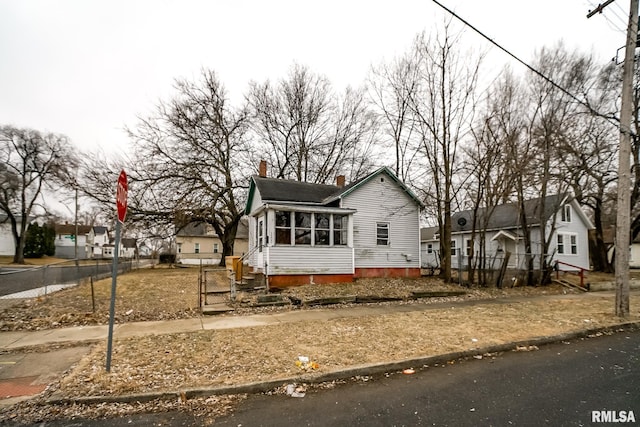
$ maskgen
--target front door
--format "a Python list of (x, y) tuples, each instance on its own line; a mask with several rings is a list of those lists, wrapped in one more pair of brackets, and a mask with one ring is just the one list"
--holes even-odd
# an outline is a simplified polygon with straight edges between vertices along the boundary
[(256, 224), (256, 243), (257, 247), (256, 258), (256, 267), (260, 269), (264, 269), (264, 255), (265, 233), (265, 217), (266, 216), (262, 215), (258, 217)]

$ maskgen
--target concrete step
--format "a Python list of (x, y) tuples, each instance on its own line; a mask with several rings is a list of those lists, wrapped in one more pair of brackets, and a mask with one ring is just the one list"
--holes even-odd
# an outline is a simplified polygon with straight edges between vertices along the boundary
[(233, 311), (235, 309), (224, 303), (217, 303), (213, 304), (203, 305), (201, 309), (204, 315), (212, 315), (221, 314)]
[(207, 284), (205, 288), (205, 292), (208, 294), (222, 294), (229, 293), (230, 291), (230, 287), (225, 287), (217, 286), (213, 284)]

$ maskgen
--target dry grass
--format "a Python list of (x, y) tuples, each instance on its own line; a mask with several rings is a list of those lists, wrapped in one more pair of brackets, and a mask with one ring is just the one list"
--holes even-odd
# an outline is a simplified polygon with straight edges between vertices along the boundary
[[(154, 320), (164, 320), (193, 317), (199, 315), (197, 290), (198, 276), (198, 268), (173, 268), (157, 267), (152, 269), (137, 270), (118, 276), (116, 291), (116, 322), (120, 323), (133, 321)], [(6, 331), (15, 330), (35, 330), (69, 326), (107, 324), (109, 320), (109, 310), (111, 294), (111, 278), (96, 281), (93, 285), (93, 301), (95, 301), (95, 312), (93, 308), (91, 283), (86, 283), (41, 297), (22, 301), (0, 312), (0, 330)]]

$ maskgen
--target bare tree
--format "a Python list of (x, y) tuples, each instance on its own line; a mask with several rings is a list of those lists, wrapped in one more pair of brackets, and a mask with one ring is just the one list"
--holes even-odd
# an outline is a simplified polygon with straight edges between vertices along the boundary
[[(129, 164), (130, 172), (129, 203), (132, 221), (141, 224), (163, 224), (180, 228), (190, 222), (204, 222), (212, 226), (222, 243), (223, 253), (220, 264), (224, 266), (225, 256), (232, 254), (237, 227), (243, 212), (242, 205), (248, 172), (245, 161), (247, 146), (245, 138), (248, 127), (248, 115), (245, 108), (235, 109), (229, 106), (225, 90), (214, 71), (203, 70), (200, 82), (177, 80), (175, 86), (177, 93), (169, 102), (160, 102), (154, 114), (146, 118), (141, 118), (136, 126), (128, 131), (137, 148)], [(113, 176), (117, 168), (111, 167), (108, 181), (104, 175), (93, 177), (96, 198), (103, 196), (111, 185)]]
[[(560, 164), (564, 172), (563, 176), (579, 203), (590, 208), (595, 229), (590, 242), (590, 257), (594, 270), (612, 273), (613, 269), (608, 253), (610, 248), (604, 241), (604, 227), (613, 223), (607, 217), (607, 211), (612, 209), (615, 204), (613, 186), (617, 180), (617, 140), (619, 136), (616, 124), (600, 116), (596, 116), (589, 111), (584, 111), (576, 116), (575, 126), (568, 130), (574, 132), (575, 136), (565, 141), (560, 147)], [(586, 77), (589, 83), (583, 96), (588, 100), (590, 106), (608, 116), (614, 116), (618, 96), (619, 76), (615, 69), (615, 64), (611, 63), (596, 69)]]
[(417, 157), (419, 145), (416, 140), (416, 124), (412, 117), (411, 100), (415, 98), (418, 87), (418, 62), (415, 57), (416, 51), (414, 50), (388, 64), (384, 63), (373, 69), (369, 78), (369, 93), (378, 109), (384, 134), (390, 139), (392, 149), (395, 153), (395, 163), (394, 172), (404, 183), (410, 179), (410, 174), (414, 161)]
[(5, 126), (0, 128), (0, 211), (7, 215), (10, 225), (15, 244), (14, 263), (24, 264), (24, 251), (26, 235), (35, 208), (43, 202), (43, 189), (49, 188), (62, 182), (62, 178), (68, 168), (73, 168), (77, 161), (73, 153), (69, 148), (69, 142), (66, 136), (52, 133), (43, 133), (30, 129)]
[(357, 178), (369, 171), (372, 163), (372, 149), (377, 125), (374, 114), (370, 110), (363, 90), (347, 89), (342, 97), (335, 96), (328, 80), (323, 76), (312, 73), (306, 66), (294, 65), (287, 79), (282, 80), (275, 86), (268, 81), (262, 84), (251, 83), (248, 97), (251, 108), (253, 129), (258, 139), (257, 151), (267, 159), (275, 177), (318, 183), (326, 183), (333, 180), (337, 175), (346, 175), (351, 179)]
[(440, 232), (441, 266), (445, 281), (451, 281), (451, 217), (455, 191), (454, 182), (458, 166), (457, 162), (458, 146), (469, 131), (473, 118), (476, 90), (481, 57), (473, 57), (470, 53), (464, 57), (457, 49), (460, 34), (451, 34), (450, 23), (446, 23), (442, 31), (434, 36), (427, 38), (424, 33), (417, 37), (414, 46), (419, 63), (419, 89), (411, 100), (414, 117), (420, 135), (421, 153), (426, 160), (426, 167), (432, 184), (431, 191), (425, 192), (431, 199), (436, 207), (438, 224)]
[[(546, 206), (547, 201), (558, 200), (546, 197), (551, 194), (565, 194), (569, 186), (565, 178), (567, 173), (562, 162), (564, 157), (563, 148), (577, 145), (583, 137), (580, 125), (580, 119), (584, 113), (583, 102), (578, 102), (566, 92), (586, 95), (590, 91), (594, 72), (593, 58), (575, 51), (570, 53), (561, 42), (551, 49), (543, 48), (535, 58), (535, 67), (566, 90), (561, 90), (547, 80), (531, 74), (529, 81), (529, 89), (532, 101), (530, 114), (531, 132), (529, 137), (536, 150), (536, 173), (529, 182), (535, 183), (540, 203), (537, 220), (540, 225), (547, 223), (548, 212), (555, 212), (560, 206)], [(549, 279), (550, 269), (549, 261), (551, 257), (551, 236), (555, 233), (556, 222), (551, 220), (548, 232), (539, 232), (539, 251), (541, 258), (538, 264), (538, 283), (544, 283)], [(527, 283), (531, 283), (531, 275)]]
[[(524, 129), (521, 115), (522, 96), (511, 73), (506, 71), (500, 81), (487, 93), (485, 109), (478, 118), (478, 123), (473, 129), (473, 142), (464, 148), (465, 164), (469, 178), (465, 186), (465, 192), (472, 205), (472, 230), (468, 263), (468, 281), (473, 284), (476, 268), (478, 271), (478, 283), (482, 286), (488, 286), (491, 279), (488, 273), (492, 267), (486, 235), (495, 207), (503, 203), (513, 188), (509, 171), (508, 152), (507, 148), (520, 138)], [(474, 253), (477, 246), (478, 254)]]

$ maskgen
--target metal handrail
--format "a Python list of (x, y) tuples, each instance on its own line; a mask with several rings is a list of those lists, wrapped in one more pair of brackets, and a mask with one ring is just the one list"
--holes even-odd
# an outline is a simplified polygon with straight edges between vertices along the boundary
[(556, 260), (555, 261), (556, 279), (559, 279), (559, 264), (564, 265), (573, 268), (577, 269), (579, 271), (578, 275), (580, 278), (580, 287), (584, 288), (584, 272), (589, 270), (582, 267), (570, 264), (562, 261)]

